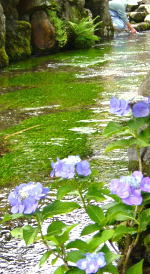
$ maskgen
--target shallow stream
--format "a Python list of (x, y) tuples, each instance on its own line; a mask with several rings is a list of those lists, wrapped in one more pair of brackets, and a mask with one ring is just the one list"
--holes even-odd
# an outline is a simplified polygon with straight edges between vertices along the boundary
[[(0, 126), (1, 130), (0, 139), (1, 143), (0, 154), (1, 175), (0, 205), (1, 216), (8, 209), (7, 198), (10, 189), (21, 182), (37, 181), (49, 183), (50, 162), (56, 160), (57, 156), (63, 158), (69, 155), (79, 155), (90, 160), (92, 168), (98, 170), (95, 180), (108, 181), (116, 176), (127, 174), (127, 152), (118, 150), (109, 154), (104, 154), (105, 147), (108, 142), (101, 134), (105, 125), (116, 117), (109, 113), (109, 100), (113, 96), (129, 99), (135, 96), (145, 76), (150, 69), (150, 31), (131, 36), (125, 33), (117, 36), (111, 41), (102, 43), (91, 49), (65, 52), (43, 57), (34, 57), (28, 60), (11, 65), (0, 73), (1, 115)], [(45, 248), (39, 244), (33, 245), (27, 248), (22, 241), (16, 241), (10, 237), (10, 228), (7, 224), (0, 232), (1, 239), (0, 248), (0, 274), (23, 273), (53, 273), (48, 264), (39, 270), (37, 263)], [(74, 238), (78, 236), (83, 223), (89, 221), (79, 210), (67, 215), (66, 219), (61, 219), (67, 223), (73, 223), (80, 219), (81, 224), (73, 233)]]

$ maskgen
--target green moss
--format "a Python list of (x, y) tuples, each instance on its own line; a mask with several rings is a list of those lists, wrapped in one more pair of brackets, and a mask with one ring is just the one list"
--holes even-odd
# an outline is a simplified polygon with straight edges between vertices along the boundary
[[(10, 78), (7, 83), (4, 81), (4, 85), (15, 86), (22, 86), (22, 90), (17, 90), (12, 93), (6, 93), (1, 96), (1, 105), (3, 110), (8, 108), (11, 109), (25, 107), (38, 107), (42, 105), (48, 105), (52, 104), (58, 105), (62, 108), (66, 107), (79, 106), (82, 104), (86, 105), (91, 103), (91, 101), (100, 89), (99, 84), (91, 83), (84, 83), (76, 80), (71, 72), (68, 76), (68, 72), (57, 72), (50, 73), (52, 72), (37, 72), (33, 73), (29, 72), (15, 77)], [(2, 78), (0, 82), (2, 82)]]
[(143, 23), (139, 23), (135, 25), (136, 30), (139, 31), (143, 31), (150, 30), (150, 23), (148, 22), (141, 22)]
[(68, 38), (67, 37), (67, 29), (65, 21), (59, 18), (56, 11), (52, 10), (49, 10), (48, 12), (50, 20), (53, 25), (55, 29), (55, 38), (58, 44), (59, 49), (60, 48), (64, 47), (67, 43)]
[(1, 48), (0, 49), (0, 68), (7, 66), (9, 62), (9, 60), (4, 47), (3, 47)]
[(14, 61), (19, 60), (31, 55), (31, 49), (30, 45), (31, 35), (31, 27), (29, 23), (24, 21), (16, 21), (13, 25), (13, 27), (8, 24), (6, 34), (6, 51), (11, 61)]

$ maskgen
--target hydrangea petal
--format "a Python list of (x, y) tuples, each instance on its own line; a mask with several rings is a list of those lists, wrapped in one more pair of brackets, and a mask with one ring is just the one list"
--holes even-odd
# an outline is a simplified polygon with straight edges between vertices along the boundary
[(143, 179), (141, 183), (141, 189), (142, 191), (150, 193), (150, 177), (147, 177), (143, 178)]
[(133, 105), (132, 112), (133, 116), (136, 117), (145, 117), (149, 115), (150, 113), (150, 111), (148, 103), (144, 102), (145, 101), (141, 101)]

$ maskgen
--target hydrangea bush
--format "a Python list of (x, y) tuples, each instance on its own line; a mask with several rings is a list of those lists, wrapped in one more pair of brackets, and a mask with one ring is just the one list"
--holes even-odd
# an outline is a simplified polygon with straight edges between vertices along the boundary
[[(60, 259), (59, 267), (53, 272), (56, 274), (70, 273), (75, 274), (109, 273), (116, 274), (131, 274), (135, 273), (142, 274), (143, 260), (139, 260), (136, 264), (131, 265), (130, 260), (132, 253), (137, 244), (142, 233), (146, 231), (150, 224), (150, 210), (149, 206), (150, 200), (150, 178), (145, 176), (142, 171), (142, 164), (139, 152), (139, 169), (128, 175), (112, 180), (108, 183), (94, 182), (91, 173), (92, 173), (90, 165), (87, 160), (83, 160), (78, 156), (69, 156), (63, 159), (58, 158), (56, 162), (52, 162), (51, 167), (50, 177), (59, 182), (59, 187), (55, 198), (53, 202), (48, 198), (51, 196), (51, 189), (39, 183), (32, 182), (21, 184), (14, 189), (9, 195), (8, 200), (11, 207), (12, 214), (6, 214), (1, 222), (7, 222), (15, 219), (22, 218), (29, 220), (30, 225), (25, 225), (22, 227), (17, 227), (11, 231), (12, 236), (23, 239), (28, 246), (39, 241), (44, 243), (45, 249), (38, 265), (41, 266), (48, 261), (52, 266)], [(149, 132), (150, 118), (150, 102), (149, 98), (143, 101), (133, 102), (128, 102), (122, 99), (120, 100), (114, 97), (110, 102), (110, 109), (111, 113), (122, 116), (132, 112), (132, 117), (126, 121), (118, 122), (110, 122), (104, 130), (104, 136), (109, 137), (116, 135), (121, 136), (120, 140), (114, 141), (106, 147), (106, 152), (114, 149), (134, 146), (138, 151), (145, 146), (149, 146), (150, 136)], [(80, 238), (72, 240), (70, 234), (73, 229), (80, 224), (80, 219), (71, 225), (67, 225), (59, 219), (59, 215), (68, 213), (79, 209), (89, 216), (89, 224), (83, 227), (81, 233)], [(67, 195), (73, 194), (76, 195), (76, 201), (72, 202), (64, 201)], [(48, 224), (47, 231), (43, 233), (43, 227), (45, 220)], [(36, 225), (31, 226), (31, 219), (36, 220)], [(118, 242), (124, 243), (123, 247), (119, 249)], [(41, 204), (43, 198), (47, 198), (47, 203)]]

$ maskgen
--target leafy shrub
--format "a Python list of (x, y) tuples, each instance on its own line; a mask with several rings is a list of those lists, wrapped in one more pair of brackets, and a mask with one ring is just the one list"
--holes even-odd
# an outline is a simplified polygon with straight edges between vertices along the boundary
[(87, 18), (82, 18), (81, 20), (77, 19), (73, 22), (69, 21), (69, 24), (71, 28), (72, 36), (73, 40), (72, 41), (73, 47), (77, 49), (82, 48), (88, 48), (94, 45), (96, 40), (97, 42), (99, 39), (99, 37), (98, 36), (94, 34), (101, 22), (95, 23), (95, 21), (97, 18), (97, 17), (93, 20), (89, 17), (85, 17)]
[(68, 38), (67, 37), (67, 30), (66, 26), (65, 21), (64, 21), (58, 17), (57, 12), (53, 10), (50, 10), (49, 13), (50, 20), (53, 25), (55, 29), (55, 38), (58, 44), (59, 49), (60, 48), (64, 47), (67, 43)]

